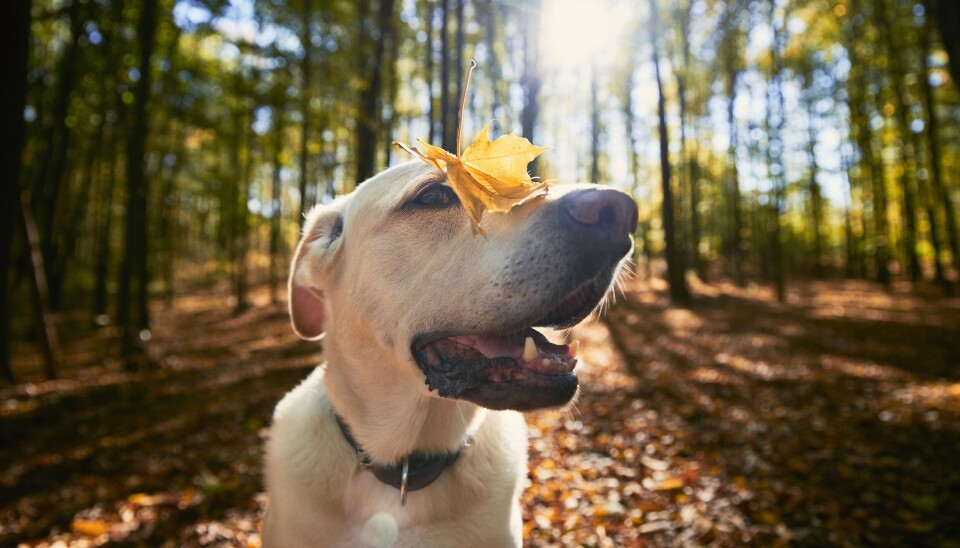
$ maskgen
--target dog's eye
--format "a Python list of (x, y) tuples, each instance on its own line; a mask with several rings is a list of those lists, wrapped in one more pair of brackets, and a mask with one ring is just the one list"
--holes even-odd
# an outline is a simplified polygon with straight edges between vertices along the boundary
[(458, 199), (451, 187), (441, 184), (435, 184), (429, 186), (418, 194), (412, 202), (415, 205), (432, 208), (443, 208), (458, 203)]

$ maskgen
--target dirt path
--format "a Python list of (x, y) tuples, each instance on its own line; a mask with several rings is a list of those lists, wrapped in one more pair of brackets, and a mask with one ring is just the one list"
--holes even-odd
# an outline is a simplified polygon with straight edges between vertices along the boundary
[[(696, 304), (684, 309), (665, 306), (662, 289), (634, 282), (602, 323), (587, 322), (573, 334), (583, 342), (582, 395), (575, 409), (532, 415), (530, 483), (524, 495), (525, 532), (530, 546), (585, 544), (597, 546), (907, 544), (960, 546), (960, 391), (960, 300), (929, 300), (903, 293), (884, 294), (863, 283), (807, 284), (786, 307), (776, 304), (768, 292), (721, 286), (698, 287)], [(79, 330), (69, 345), (71, 360), (63, 381), (30, 383), (0, 389), (0, 545), (30, 540), (29, 545), (95, 545), (103, 543), (258, 546), (257, 522), (265, 504), (260, 479), (260, 448), (273, 404), (319, 361), (317, 348), (291, 335), (282, 305), (270, 305), (264, 291), (254, 292), (255, 308), (235, 318), (224, 296), (185, 296), (171, 311), (158, 310), (152, 349), (158, 369), (128, 374), (109, 358), (113, 337)], [(17, 370), (31, 370), (36, 358), (25, 351)]]

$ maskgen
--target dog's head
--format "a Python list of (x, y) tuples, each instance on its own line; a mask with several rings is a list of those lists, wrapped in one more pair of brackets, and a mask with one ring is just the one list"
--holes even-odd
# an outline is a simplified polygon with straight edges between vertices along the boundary
[(528, 410), (563, 405), (575, 395), (578, 380), (574, 373), (575, 353), (567, 345), (551, 343), (533, 327), (571, 327), (587, 316), (606, 294), (631, 248), (638, 215), (634, 200), (622, 192), (593, 185), (560, 185), (551, 187), (547, 196), (529, 201), (506, 214), (487, 213), (481, 222), (487, 237), (478, 236), (442, 172), (417, 160), (383, 171), (350, 194), (310, 211), (292, 265), (289, 286), (289, 307), (294, 330), (305, 339), (317, 339), (327, 330), (325, 349), (329, 363), (373, 361), (353, 373), (366, 376), (413, 375), (428, 395), (466, 400), (490, 409)]

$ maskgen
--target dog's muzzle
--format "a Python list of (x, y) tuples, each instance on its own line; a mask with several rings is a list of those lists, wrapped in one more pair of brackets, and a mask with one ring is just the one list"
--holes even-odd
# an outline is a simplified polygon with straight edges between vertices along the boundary
[[(576, 395), (578, 380), (573, 371), (577, 362), (577, 344), (554, 344), (533, 327), (570, 328), (587, 316), (598, 304), (609, 289), (624, 258), (632, 250), (632, 235), (637, 227), (637, 206), (633, 199), (621, 192), (604, 188), (571, 191), (549, 206), (543, 213), (547, 217), (550, 237), (560, 242), (558, 250), (569, 273), (562, 282), (546, 289), (553, 297), (514, 317), (490, 317), (490, 329), (467, 333), (445, 333), (414, 338), (411, 350), (416, 361), (424, 373), (427, 385), (441, 397), (463, 399), (490, 409), (510, 409), (524, 411), (564, 405)], [(526, 283), (540, 283), (540, 276), (533, 274)]]

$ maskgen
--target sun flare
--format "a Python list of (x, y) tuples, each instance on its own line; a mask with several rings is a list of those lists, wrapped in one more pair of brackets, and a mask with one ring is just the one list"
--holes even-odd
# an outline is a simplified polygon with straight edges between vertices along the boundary
[(587, 2), (580, 0), (545, 0), (542, 6), (542, 24), (541, 51), (545, 64), (559, 68), (574, 68), (595, 63), (604, 63), (609, 57), (607, 52), (616, 50), (616, 46), (622, 38), (628, 22), (633, 18), (632, 9), (633, 3), (613, 0), (598, 0)]

